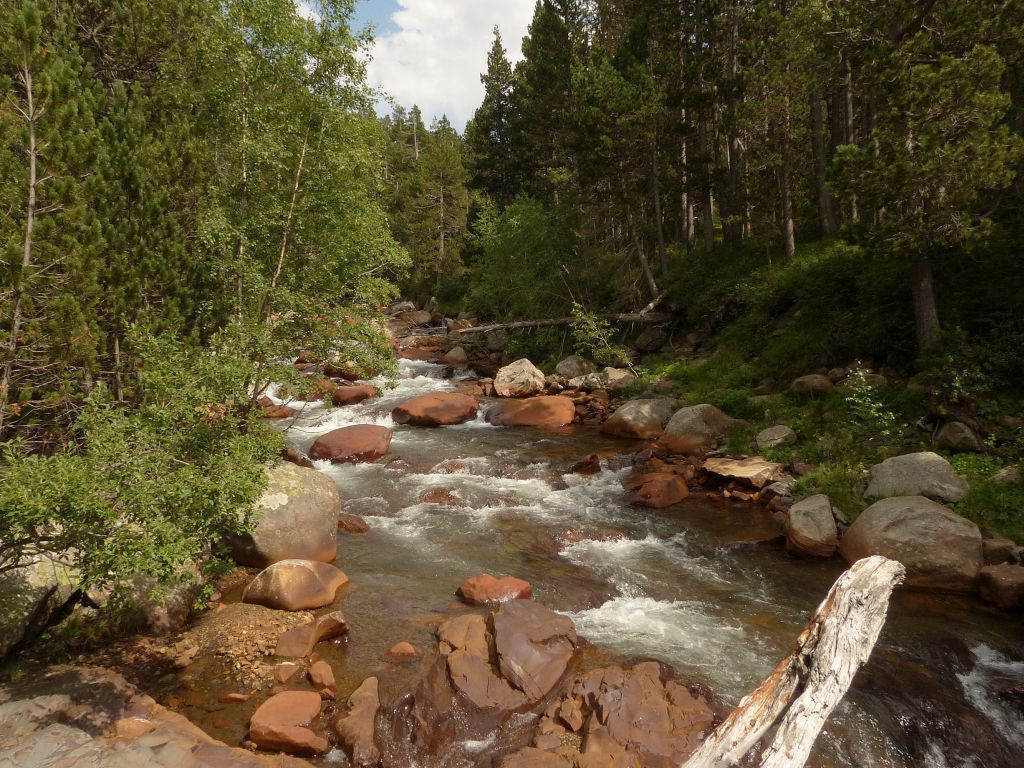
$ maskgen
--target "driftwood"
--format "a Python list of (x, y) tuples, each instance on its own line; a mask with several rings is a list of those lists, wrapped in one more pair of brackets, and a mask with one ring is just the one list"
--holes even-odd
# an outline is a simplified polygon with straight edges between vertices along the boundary
[[(564, 317), (536, 320), (529, 320), (479, 326), (458, 330), (459, 335), (487, 333), (508, 330), (565, 325), (575, 322), (576, 318), (572, 317)], [(641, 312), (639, 313), (609, 314), (595, 315), (600, 319), (623, 323), (650, 323), (667, 322), (673, 317), (667, 313)]]
[(773, 741), (761, 754), (760, 768), (802, 768), (828, 717), (846, 693), (857, 671), (868, 659), (884, 623), (892, 589), (902, 581), (906, 569), (899, 563), (877, 555), (858, 561), (838, 579), (799, 638), (797, 649), (780, 663), (760, 686), (740, 702), (738, 706), (689, 759), (682, 768), (729, 768), (737, 764), (772, 726), (779, 723)]

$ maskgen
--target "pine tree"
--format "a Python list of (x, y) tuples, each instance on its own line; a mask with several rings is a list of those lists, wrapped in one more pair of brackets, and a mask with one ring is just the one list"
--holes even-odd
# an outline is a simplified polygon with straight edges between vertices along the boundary
[(490, 195), (502, 205), (508, 204), (515, 195), (512, 178), (510, 150), (510, 122), (512, 114), (512, 101), (513, 73), (497, 25), (494, 29), (494, 40), (487, 62), (487, 72), (480, 77), (485, 89), (484, 100), (466, 127), (465, 136), (467, 146), (472, 154), (473, 175), (472, 186)]

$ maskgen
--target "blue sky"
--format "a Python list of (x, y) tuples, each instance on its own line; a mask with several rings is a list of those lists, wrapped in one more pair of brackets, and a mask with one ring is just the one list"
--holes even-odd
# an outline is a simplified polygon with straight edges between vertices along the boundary
[[(500, 29), (504, 44), (513, 63), (521, 58), (521, 42), (533, 13), (535, 0), (359, 0), (356, 13), (357, 25), (373, 22), (377, 35), (368, 69), (369, 84), (384, 91), (406, 107), (418, 104), (427, 123), (445, 113), (460, 131), (482, 100), (483, 92), (480, 75), (486, 68), (486, 57), (492, 42), (492, 30), (496, 24)], [(380, 111), (389, 111), (383, 104)]]

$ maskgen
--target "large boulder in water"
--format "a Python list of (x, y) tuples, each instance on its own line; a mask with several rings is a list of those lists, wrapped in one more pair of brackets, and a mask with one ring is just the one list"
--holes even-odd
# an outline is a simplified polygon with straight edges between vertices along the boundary
[(249, 739), (261, 749), (299, 755), (315, 755), (327, 752), (329, 748), (328, 740), (317, 734), (309, 727), (319, 714), (321, 707), (321, 698), (318, 693), (310, 691), (286, 691), (273, 696), (260, 706), (251, 717), (249, 729)]
[(869, 483), (864, 497), (874, 499), (904, 496), (924, 496), (937, 501), (952, 503), (960, 502), (968, 490), (968, 483), (957, 474), (947, 460), (932, 452), (919, 452), (890, 458), (871, 468)]
[(836, 551), (838, 544), (838, 533), (831, 502), (826, 495), (818, 494), (799, 501), (789, 509), (785, 526), (788, 548), (803, 554), (819, 557), (831, 557)]
[(348, 712), (335, 720), (334, 729), (349, 758), (351, 765), (357, 768), (367, 768), (378, 764), (381, 756), (375, 742), (375, 720), (380, 707), (379, 686), (377, 677), (369, 677), (352, 693), (348, 700)]
[(498, 396), (514, 398), (527, 397), (541, 393), (545, 386), (545, 378), (543, 373), (527, 359), (523, 358), (501, 368), (494, 378), (493, 386)]
[(574, 402), (570, 398), (558, 396), (540, 396), (521, 400), (509, 400), (498, 404), (490, 409), (486, 415), (487, 421), (496, 426), (529, 426), (553, 428), (566, 426), (572, 423), (576, 414)]
[(500, 603), (520, 599), (529, 599), (532, 595), (532, 588), (529, 582), (513, 577), (496, 578), (490, 574), (485, 573), (471, 578), (464, 581), (457, 591), (458, 595), (468, 602), (479, 604)]
[(336, 484), (323, 473), (284, 461), (267, 469), (267, 486), (254, 510), (254, 527), (250, 533), (229, 537), (227, 543), (236, 562), (244, 566), (265, 567), (281, 560), (296, 559), (333, 562), (337, 553), (337, 520), (342, 504)]
[(705, 450), (716, 447), (720, 439), (727, 436), (743, 422), (732, 418), (716, 407), (709, 404), (701, 404), (682, 408), (674, 414), (665, 427), (665, 435), (675, 449), (683, 452)]
[(492, 625), (499, 669), (503, 677), (532, 701), (539, 700), (548, 694), (563, 677), (577, 644), (577, 637), (573, 623), (568, 617), (557, 614), (537, 603), (526, 600), (517, 600), (505, 604), (492, 615)]
[(689, 492), (685, 480), (677, 474), (669, 472), (654, 472), (630, 476), (623, 483), (624, 487), (634, 492), (627, 499), (630, 504), (657, 509), (662, 509), (680, 502), (688, 496)]
[(477, 415), (478, 404), (476, 399), (467, 395), (455, 393), (439, 392), (413, 398), (398, 406), (392, 412), (392, 419), (399, 424), (410, 424), (416, 426), (439, 426), (460, 424), (473, 419)]
[(983, 562), (982, 534), (974, 523), (954, 513), (937, 503), (921, 496), (906, 496), (881, 500), (864, 510), (840, 540), (839, 552), (849, 564), (867, 556), (880, 555), (899, 561), (906, 567), (905, 585), (916, 588), (966, 592), (974, 591)]
[(374, 387), (370, 385), (364, 385), (353, 384), (349, 385), (337, 385), (331, 391), (331, 399), (334, 406), (338, 407), (342, 407), (359, 403), (371, 398), (378, 396), (378, 390)]
[(662, 433), (675, 408), (675, 402), (668, 398), (655, 398), (653, 399), (638, 399), (628, 401), (618, 408), (601, 427), (601, 432), (627, 438), (646, 439), (656, 437)]
[(594, 363), (586, 358), (578, 355), (574, 355), (564, 359), (557, 364), (555, 370), (558, 375), (571, 379), (588, 375), (596, 371), (596, 367)]
[(329, 460), (333, 463), (358, 463), (372, 461), (386, 454), (392, 439), (392, 431), (388, 428), (376, 425), (356, 425), (333, 430), (316, 439), (309, 452), (310, 457), (317, 460)]
[(274, 564), (263, 571), (244, 589), (243, 602), (261, 605), (269, 608), (293, 611), (319, 608), (328, 605), (334, 601), (337, 591), (348, 582), (347, 576), (335, 566), (325, 563), (301, 560), (286, 560)]

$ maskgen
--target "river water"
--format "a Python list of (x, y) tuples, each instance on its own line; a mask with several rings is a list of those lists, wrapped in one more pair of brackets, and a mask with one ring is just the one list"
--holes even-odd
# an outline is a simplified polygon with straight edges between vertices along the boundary
[[(596, 656), (653, 657), (672, 664), (680, 674), (703, 681), (730, 707), (757, 685), (785, 653), (844, 566), (837, 560), (822, 562), (793, 558), (781, 547), (764, 544), (778, 533), (774, 522), (756, 506), (695, 495), (673, 508), (657, 511), (628, 507), (620, 483), (637, 443), (610, 438), (584, 426), (552, 431), (492, 427), (482, 417), (461, 426), (431, 429), (393, 425), (390, 409), (412, 396), (453, 388), (442, 366), (402, 360), (397, 378), (373, 382), (385, 387), (382, 398), (339, 409), (308, 402), (288, 430), (289, 440), (305, 451), (320, 434), (349, 424), (374, 423), (395, 428), (390, 454), (378, 463), (357, 465), (317, 464), (340, 488), (346, 511), (364, 517), (372, 529), (365, 535), (340, 534), (338, 563), (352, 583), (338, 602), (352, 625), (349, 641), (322, 652), (335, 668), (343, 695), (370, 674), (380, 675), (385, 694), (401, 692), (415, 674), (415, 665), (397, 666), (380, 657), (394, 643), (407, 639), (427, 654), (433, 647), (433, 630), (442, 615), (465, 609), (453, 596), (462, 580), (482, 572), (520, 577), (532, 582), (535, 599), (572, 617), (581, 636), (597, 647)], [(869, 664), (826, 727), (809, 764), (818, 768), (849, 767), (1011, 768), (1024, 766), (1024, 713), (1021, 702), (1000, 698), (999, 689), (1024, 683), (1024, 621), (989, 610), (970, 597), (896, 594), (885, 630)], [(559, 550), (558, 537), (566, 528), (588, 533), (605, 527), (626, 531), (628, 540), (584, 541)], [(591, 452), (604, 456), (599, 475), (568, 475), (568, 466)], [(423, 493), (439, 488), (454, 495), (457, 504), (421, 503)], [(326, 762), (344, 761), (337, 751)]]

